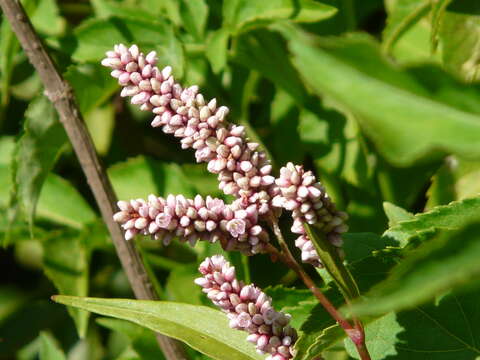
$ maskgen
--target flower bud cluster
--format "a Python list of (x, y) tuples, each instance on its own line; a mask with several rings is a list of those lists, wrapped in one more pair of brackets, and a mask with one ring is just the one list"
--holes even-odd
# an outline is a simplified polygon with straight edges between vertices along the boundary
[(196, 279), (195, 283), (199, 285), (216, 306), (220, 307), (227, 315), (230, 320), (230, 327), (236, 329), (243, 330), (249, 333), (247, 340), (255, 344), (258, 352), (270, 354), (266, 360), (285, 360), (293, 358), (293, 345), (297, 338), (297, 333), (289, 324), (291, 315), (275, 311), (271, 304), (272, 299), (254, 285), (245, 285), (236, 279), (235, 268), (228, 263), (220, 254), (204, 260), (200, 265), (199, 270), (203, 277)]
[(331, 243), (338, 248), (339, 253), (341, 254), (341, 247), (343, 243), (341, 234), (347, 231), (349, 227), (344, 223), (348, 217), (346, 213), (337, 210), (321, 183), (316, 181), (315, 177), (310, 170), (305, 172), (302, 166), (296, 165), (289, 163), (280, 170), (280, 176), (275, 182), (281, 192), (272, 199), (272, 205), (291, 211), (294, 221), (291, 231), (296, 234), (300, 234), (295, 243), (302, 251), (302, 260), (317, 266), (321, 266), (320, 260), (312, 242), (306, 234), (302, 224), (306, 223), (312, 225), (324, 232)]
[(270, 190), (274, 182), (274, 177), (270, 175), (272, 168), (264, 152), (258, 151), (259, 143), (249, 142), (245, 135), (244, 127), (229, 124), (224, 120), (230, 110), (224, 106), (217, 106), (215, 98), (207, 102), (196, 86), (184, 88), (173, 79), (171, 67), (168, 66), (161, 70), (156, 66), (156, 52), (151, 52), (145, 56), (135, 44), (128, 48), (121, 44), (115, 46), (113, 51), (108, 51), (102, 65), (112, 68), (111, 75), (118, 79), (119, 84), (123, 86), (121, 96), (130, 96), (133, 104), (139, 105), (142, 110), (152, 111), (156, 115), (151, 124), (154, 128), (161, 126), (163, 131), (181, 139), (182, 149), (194, 148), (197, 162), (207, 162), (209, 171), (218, 175), (219, 187), (225, 194), (248, 199), (249, 204), (257, 203), (259, 214), (264, 214), (269, 211)]
[(261, 252), (268, 239), (268, 235), (258, 223), (256, 205), (252, 205), (245, 208), (241, 206), (241, 202), (237, 201), (229, 205), (225, 205), (222, 199), (215, 199), (208, 196), (204, 200), (199, 194), (193, 199), (188, 199), (181, 195), (169, 195), (166, 199), (150, 195), (147, 200), (139, 199), (128, 201), (118, 201), (119, 210), (114, 216), (114, 220), (122, 225), (125, 230), (125, 239), (129, 240), (137, 234), (149, 235), (156, 239), (162, 239), (164, 244), (168, 245), (173, 237), (179, 237), (181, 241), (187, 241), (193, 246), (197, 240), (202, 240), (212, 242), (220, 241), (225, 250), (237, 250), (249, 255)]

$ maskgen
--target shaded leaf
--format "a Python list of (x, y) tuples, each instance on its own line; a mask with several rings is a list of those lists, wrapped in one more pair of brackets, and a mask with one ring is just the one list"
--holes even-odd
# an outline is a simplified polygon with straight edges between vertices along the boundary
[(26, 212), (28, 221), (32, 225), (39, 195), (46, 177), (55, 163), (62, 148), (67, 142), (67, 138), (64, 129), (58, 120), (58, 116), (54, 108), (46, 97), (40, 97), (30, 103), (25, 115), (26, 119), (24, 126), (24, 133), (18, 141), (16, 147), (14, 160), (15, 178), (16, 183), (18, 200)]
[(411, 253), (407, 254), (405, 259), (397, 266), (392, 269), (391, 274), (387, 279), (373, 288), (367, 296), (368, 300), (363, 301), (353, 305), (353, 312), (363, 315), (377, 315), (391, 311), (396, 311), (417, 305), (442, 294), (445, 290), (459, 288), (478, 278), (480, 271), (480, 264), (478, 260), (480, 253), (480, 240), (479, 235), (480, 223), (465, 226), (460, 230), (443, 232), (421, 245)]
[[(394, 312), (385, 315), (380, 318), (374, 320), (365, 327), (365, 343), (372, 360), (379, 360), (387, 358), (389, 356), (397, 355), (396, 346), (399, 343), (398, 334), (405, 330), (399, 325)], [(356, 359), (360, 359), (355, 347), (351, 339), (347, 338), (344, 341), (346, 350), (350, 356)]]
[[(86, 296), (88, 292), (89, 273), (88, 269), (89, 253), (82, 239), (78, 234), (66, 235), (61, 234), (54, 237), (47, 239), (42, 242), (44, 255), (43, 259), (43, 263), (45, 274), (54, 284), (61, 294), (67, 295)], [(89, 312), (75, 308), (67, 308), (74, 321), (80, 337), (85, 337), (88, 324)]]
[(65, 354), (63, 352), (56, 342), (52, 335), (43, 331), (40, 335), (40, 360), (66, 360)]
[(96, 214), (87, 202), (71, 183), (56, 174), (50, 173), (45, 180), (38, 200), (36, 212), (37, 217), (43, 219), (59, 224), (69, 226), (73, 228), (80, 229), (97, 219)]
[[(147, 198), (149, 194), (154, 194), (158, 196), (166, 196), (169, 194), (182, 194), (188, 197), (194, 196), (194, 190), (180, 166), (173, 163), (164, 163), (151, 159), (140, 156), (114, 165), (108, 169), (108, 173), (115, 191), (119, 199), (122, 199)], [(142, 179), (141, 183), (136, 179)]]
[(80, 298), (65, 296), (55, 296), (54, 300), (63, 304), (80, 308), (100, 314), (130, 321), (166, 335), (185, 342), (192, 347), (214, 359), (223, 360), (227, 358), (232, 360), (241, 359), (263, 359), (263, 357), (255, 352), (254, 346), (245, 341), (245, 333), (229, 328), (226, 316), (220, 312), (207, 307), (167, 302), (117, 299)]

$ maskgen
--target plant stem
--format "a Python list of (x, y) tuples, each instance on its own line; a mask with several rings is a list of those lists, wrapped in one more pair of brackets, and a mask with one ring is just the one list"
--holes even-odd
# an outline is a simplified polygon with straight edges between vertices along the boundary
[[(139, 299), (157, 299), (151, 281), (148, 276), (140, 255), (134, 245), (133, 241), (128, 242), (124, 240), (120, 226), (113, 221), (113, 215), (116, 210), (116, 198), (113, 189), (96, 153), (93, 143), (83, 120), (71, 87), (61, 76), (34, 29), (19, 0), (0, 0), (0, 5), (13, 30), (30, 61), (37, 71), (45, 88), (45, 92), (59, 114), (60, 120), (72, 144), (111, 236), (122, 265), (135, 295)], [(157, 333), (157, 340), (167, 360), (183, 360), (188, 359), (182, 345), (177, 341)]]
[(365, 337), (363, 327), (358, 319), (354, 319), (355, 326), (352, 326), (349, 321), (345, 318), (315, 284), (311, 277), (307, 274), (294, 258), (284, 238), (276, 218), (271, 217), (271, 227), (279, 243), (282, 250), (281, 252), (271, 244), (267, 244), (267, 251), (275, 257), (279, 259), (295, 272), (314, 295), (325, 309), (332, 317), (344, 330), (347, 335), (352, 341), (356, 347), (361, 359), (364, 360), (371, 360), (371, 359), (365, 344)]

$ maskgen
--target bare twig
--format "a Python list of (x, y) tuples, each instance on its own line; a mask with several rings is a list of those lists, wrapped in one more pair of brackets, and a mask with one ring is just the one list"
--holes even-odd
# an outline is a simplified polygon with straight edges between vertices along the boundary
[[(0, 0), (0, 5), (5, 15), (8, 19), (20, 43), (32, 64), (36, 69), (44, 85), (46, 94), (55, 107), (60, 116), (60, 120), (66, 131), (75, 151), (111, 236), (117, 252), (135, 295), (139, 299), (149, 299), (153, 300), (157, 298), (140, 256), (133, 243), (125, 241), (119, 225), (114, 222), (112, 217), (115, 211), (116, 196), (95, 151), (93, 143), (84, 123), (70, 85), (63, 79), (32, 26), (22, 6), (18, 0)], [(178, 360), (187, 359), (182, 345), (177, 341), (157, 333), (157, 338), (160, 346), (168, 360)]]
[(354, 326), (346, 319), (321, 291), (315, 284), (311, 277), (307, 274), (294, 258), (284, 238), (276, 218), (272, 217), (270, 220), (270, 224), (282, 250), (280, 251), (270, 244), (267, 245), (267, 250), (273, 257), (277, 258), (284, 263), (291, 269), (296, 272), (299, 277), (315, 296), (323, 307), (342, 328), (355, 345), (362, 360), (369, 360), (371, 359), (365, 344), (365, 336), (363, 328), (361, 324), (358, 320), (354, 319)]

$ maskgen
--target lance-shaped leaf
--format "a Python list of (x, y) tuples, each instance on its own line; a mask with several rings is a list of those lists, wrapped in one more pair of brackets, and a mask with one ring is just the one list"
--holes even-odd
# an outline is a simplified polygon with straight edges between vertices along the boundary
[[(438, 82), (435, 89), (428, 89), (410, 73), (397, 68), (381, 55), (377, 44), (371, 38), (361, 35), (339, 38), (320, 38), (314, 42), (292, 27), (281, 27), (282, 32), (290, 39), (290, 47), (294, 55), (294, 62), (306, 82), (320, 95), (332, 98), (340, 109), (354, 114), (364, 131), (375, 144), (377, 149), (390, 163), (400, 166), (407, 166), (421, 159), (435, 160), (443, 153), (454, 153), (471, 159), (480, 157), (480, 114), (463, 107), (462, 102), (467, 98), (476, 101), (469, 86), (460, 84), (442, 89)], [(435, 77), (444, 79), (446, 84), (450, 83), (448, 74), (438, 70)], [(451, 92), (447, 99), (436, 93), (438, 90)]]
[(32, 224), (38, 199), (44, 182), (48, 174), (52, 168), (62, 148), (67, 143), (67, 139), (64, 129), (58, 120), (58, 116), (55, 110), (47, 98), (42, 96), (32, 102), (26, 112), (26, 120), (24, 126), (24, 133), (17, 143), (14, 158), (14, 166), (13, 166), (18, 199), (19, 203), (23, 206), (27, 214), (30, 224)]
[(43, 331), (40, 335), (40, 360), (64, 360), (66, 359), (65, 355), (57, 343), (53, 336)]
[(358, 297), (360, 293), (357, 285), (351, 274), (344, 265), (337, 252), (334, 246), (327, 240), (325, 235), (313, 225), (303, 224), (309, 238), (313, 243), (321, 261), (330, 275), (331, 275), (335, 282), (346, 299), (353, 299)]
[(85, 298), (65, 296), (56, 296), (52, 298), (57, 302), (103, 315), (131, 321), (144, 327), (182, 341), (213, 359), (222, 360), (228, 359), (233, 360), (260, 360), (264, 357), (255, 352), (254, 346), (246, 341), (246, 333), (229, 328), (227, 316), (219, 311), (203, 306), (198, 306), (169, 302), (116, 299)]

